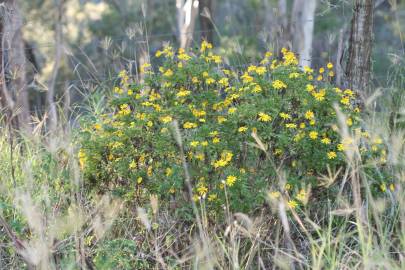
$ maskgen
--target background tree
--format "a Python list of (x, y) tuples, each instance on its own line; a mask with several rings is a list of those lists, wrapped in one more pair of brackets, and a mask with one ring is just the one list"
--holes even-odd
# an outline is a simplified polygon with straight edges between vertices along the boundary
[(374, 2), (373, 0), (356, 0), (354, 4), (349, 43), (349, 50), (348, 61), (346, 71), (349, 87), (353, 89), (363, 91), (368, 89), (371, 77), (371, 62), (372, 48), (373, 24)]
[(183, 48), (189, 47), (192, 41), (195, 25), (195, 23), (199, 8), (199, 1), (195, 0), (176, 0), (177, 15), (177, 19), (179, 35), (179, 39), (180, 47)]
[(213, 8), (212, 4), (212, 0), (200, 0), (199, 7), (199, 14), (201, 33), (201, 38), (211, 43), (213, 43), (214, 28), (213, 26), (212, 19), (213, 21), (212, 14)]
[(313, 37), (315, 16), (316, 4), (316, 0), (295, 0), (292, 11), (291, 24), (291, 28), (290, 32), (292, 39), (293, 48), (295, 52), (299, 55), (299, 66), (311, 66), (312, 52), (312, 43)]
[(10, 113), (11, 120), (14, 122), (15, 126), (27, 131), (30, 129), (30, 113), (29, 98), (27, 89), (26, 70), (25, 45), (22, 36), (23, 20), (17, 2), (14, 0), (0, 1), (2, 11), (1, 34), (1, 76), (2, 96), (5, 98), (3, 104), (6, 106)]

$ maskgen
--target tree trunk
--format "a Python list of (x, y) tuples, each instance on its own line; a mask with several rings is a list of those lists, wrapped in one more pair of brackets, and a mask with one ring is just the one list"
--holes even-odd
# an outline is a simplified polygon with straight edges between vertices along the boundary
[(292, 12), (291, 25), (290, 33), (291, 33), (293, 45), (293, 49), (299, 56), (299, 64), (301, 67), (306, 66), (311, 66), (313, 31), (314, 33), (314, 25), (316, 5), (316, 0), (295, 0), (294, 3)]
[(373, 23), (373, 0), (355, 0), (353, 17), (351, 23), (351, 29), (349, 43), (349, 55), (346, 70), (347, 79), (348, 79), (349, 88), (356, 90), (364, 91), (368, 89), (370, 78), (371, 80), (371, 61), (372, 45)]
[(13, 119), (16, 115), (17, 123), (14, 122), (16, 126), (25, 131), (29, 131), (30, 125), (29, 99), (28, 95), (26, 79), (26, 70), (25, 47), (21, 31), (23, 24), (21, 15), (15, 0), (9, 0), (7, 1), (0, 1), (2, 5), (2, 36), (1, 47), (2, 53), (1, 58), (1, 77), (0, 81), (2, 86), (2, 97), (4, 97), (7, 108), (11, 113)]
[(201, 33), (201, 38), (206, 41), (210, 43), (213, 43), (213, 31), (214, 29), (212, 21), (212, 0), (200, 0), (199, 10), (199, 14)]
[(179, 35), (180, 47), (183, 48), (189, 47), (191, 43), (195, 26), (195, 22), (198, 12), (199, 4), (199, 0), (176, 0), (177, 15), (177, 19)]
[(55, 40), (55, 48), (54, 63), (50, 80), (47, 93), (47, 99), (49, 114), (49, 130), (52, 132), (56, 131), (57, 127), (58, 117), (56, 105), (55, 100), (55, 93), (56, 83), (59, 71), (62, 58), (63, 48), (63, 44), (62, 37), (63, 39), (62, 26), (62, 20), (63, 14), (64, 0), (59, 0), (56, 6), (57, 11), (54, 30)]

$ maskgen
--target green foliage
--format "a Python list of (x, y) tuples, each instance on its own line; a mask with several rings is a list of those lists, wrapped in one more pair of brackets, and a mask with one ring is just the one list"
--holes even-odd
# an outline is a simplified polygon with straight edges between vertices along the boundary
[(94, 259), (94, 263), (97, 269), (115, 269), (119, 270), (134, 269), (148, 269), (148, 262), (145, 260), (140, 260), (137, 254), (137, 247), (134, 241), (126, 239), (122, 239), (118, 238), (113, 240), (107, 240), (98, 247), (96, 251), (96, 255)]
[[(84, 128), (81, 135), (80, 161), (88, 186), (96, 192), (112, 192), (130, 201), (141, 201), (153, 194), (158, 194), (163, 201), (174, 199), (181, 205), (185, 198), (185, 173), (181, 157), (183, 150), (192, 181), (193, 199), (197, 202), (204, 202), (210, 209), (219, 209), (228, 202), (232, 210), (250, 211), (262, 205), (270, 188), (290, 193), (290, 206), (294, 207), (307, 200), (305, 191), (308, 186), (316, 187), (324, 185), (319, 176), (327, 173), (327, 167), (333, 171), (345, 165), (345, 152), (359, 150), (366, 159), (380, 158), (379, 162), (385, 163), (385, 152), (380, 138), (375, 138), (373, 143), (369, 141), (369, 135), (359, 128), (359, 108), (355, 106), (355, 93), (349, 89), (343, 90), (332, 86), (329, 82), (333, 75), (333, 65), (329, 64), (316, 73), (306, 66), (303, 71), (299, 68), (294, 53), (282, 49), (283, 60), (271, 59), (271, 53), (267, 53), (259, 66), (251, 65), (243, 72), (223, 68), (221, 57), (213, 53), (211, 44), (203, 42), (200, 51), (187, 53), (181, 49), (176, 55), (170, 46), (156, 53), (156, 57), (164, 59), (161, 66), (154, 72), (149, 64), (142, 67), (146, 77), (143, 84), (131, 84), (126, 72), (121, 72), (121, 86), (114, 88), (115, 95), (110, 102), (110, 110)], [(340, 136), (335, 106), (346, 116), (344, 125), (350, 129), (345, 139)], [(179, 124), (182, 148), (175, 142), (179, 139), (173, 127), (173, 120)], [(287, 173), (287, 185), (280, 186), (280, 167)]]

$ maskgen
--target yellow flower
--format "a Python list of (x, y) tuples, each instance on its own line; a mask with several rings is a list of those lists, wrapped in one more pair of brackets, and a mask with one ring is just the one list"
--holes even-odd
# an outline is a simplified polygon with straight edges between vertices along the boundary
[(325, 89), (322, 89), (318, 92), (313, 92), (312, 94), (315, 98), (315, 99), (319, 101), (323, 101), (325, 98), (326, 93)]
[(315, 90), (315, 86), (311, 85), (312, 84), (307, 84), (306, 86), (306, 90), (309, 92), (313, 92)]
[(128, 104), (122, 104), (120, 107), (120, 109), (118, 113), (118, 115), (120, 115), (124, 116), (130, 114), (131, 110)]
[(158, 50), (158, 52), (157, 50), (155, 55), (158, 59), (162, 54), (162, 51)]
[(296, 72), (292, 72), (294, 73), (290, 73), (289, 76), (290, 79), (298, 78), (300, 74)]
[(224, 122), (228, 121), (227, 120), (224, 116), (218, 116), (217, 119), (218, 123), (221, 124)]
[(87, 162), (87, 157), (83, 149), (80, 149), (78, 154), (80, 166), (83, 170), (86, 160)]
[(333, 65), (330, 61), (327, 65), (328, 70), (329, 69), (332, 69), (333, 67)]
[(212, 133), (211, 131), (209, 135), (212, 137), (214, 137), (218, 135), (219, 134), (218, 131), (212, 131)]
[(319, 70), (319, 73), (322, 74), (326, 71), (325, 70), (322, 66)]
[(187, 122), (185, 123), (184, 123), (183, 127), (186, 129), (190, 129), (198, 127), (197, 126), (197, 124), (195, 123)]
[(344, 151), (345, 149), (345, 148), (344, 144), (338, 144), (337, 147), (338, 151)]
[(136, 169), (137, 165), (137, 164), (133, 159), (129, 165), (129, 168), (132, 169)]
[(166, 123), (168, 123), (172, 121), (172, 117), (170, 116), (164, 116), (160, 118), (161, 122)]
[(253, 77), (251, 76), (246, 72), (240, 77), (242, 79), (243, 83), (247, 84), (248, 83), (252, 82), (253, 81)]
[(208, 193), (208, 188), (203, 184), (201, 184), (197, 187), (197, 191), (200, 196), (202, 196), (206, 195), (207, 191)]
[(209, 202), (214, 201), (217, 199), (217, 194), (210, 194), (208, 197), (208, 201), (211, 201)]
[(261, 86), (257, 84), (255, 84), (253, 89), (252, 92), (255, 93), (260, 93), (262, 90)]
[(208, 146), (208, 141), (203, 141), (202, 140), (201, 145), (205, 147)]
[(197, 147), (199, 144), (199, 142), (197, 141), (192, 141), (190, 144), (191, 147)]
[(212, 49), (212, 44), (204, 40), (203, 40), (201, 44), (200, 52), (202, 52), (202, 53), (206, 51), (208, 49)]
[(221, 158), (213, 163), (213, 165), (215, 168), (224, 167), (232, 160), (233, 154), (231, 152), (227, 151), (223, 151), (221, 154)]
[(172, 70), (171, 69), (169, 69), (167, 70), (162, 74), (166, 77), (170, 77), (174, 74)]
[(298, 126), (294, 123), (289, 123), (285, 124), (286, 128), (294, 129)]
[(206, 158), (205, 157), (204, 153), (197, 153), (195, 157), (197, 157), (195, 158), (201, 161), (202, 161)]
[(309, 120), (313, 119), (314, 117), (314, 113), (313, 112), (309, 110), (309, 112), (308, 110), (305, 114), (305, 118)]
[(268, 122), (272, 120), (271, 116), (265, 113), (261, 112), (257, 115), (259, 116), (259, 121), (266, 122)]
[(298, 194), (297, 193), (296, 199), (305, 204), (307, 202), (308, 196), (307, 192), (303, 189), (301, 189)]
[(173, 171), (171, 168), (166, 168), (165, 174), (167, 177), (172, 175)]
[(287, 88), (287, 85), (283, 82), (280, 80), (275, 80), (275, 82), (274, 80), (272, 84), (273, 88), (274, 88), (278, 90), (284, 89)]
[(289, 200), (287, 204), (289, 208), (294, 209), (298, 206), (298, 203), (294, 200)]
[(373, 143), (378, 145), (383, 143), (382, 139), (379, 137), (378, 137), (374, 139), (373, 142)]
[(204, 117), (206, 114), (207, 113), (203, 110), (201, 110), (193, 109), (192, 112), (194, 116), (200, 118), (200, 117)]
[(227, 78), (223, 78), (219, 80), (218, 83), (225, 87), (227, 87), (229, 84), (229, 79)]
[(234, 114), (236, 112), (237, 108), (233, 107), (231, 108), (229, 108), (228, 111), (229, 114)]
[(191, 91), (185, 90), (186, 89), (182, 89), (175, 95), (178, 97), (185, 97), (191, 94)]
[(346, 123), (349, 127), (353, 125), (353, 122), (351, 118), (347, 118), (349, 119), (346, 119)]
[(180, 60), (189, 61), (187, 60), (191, 59), (191, 57), (185, 53), (184, 52), (180, 52), (182, 53), (178, 54), (178, 59)]
[(355, 96), (354, 95), (354, 92), (352, 90), (348, 89), (346, 89), (346, 91), (345, 89), (343, 93), (348, 96), (351, 97)]
[(283, 64), (287, 66), (288, 65), (297, 65), (298, 63), (298, 61), (293, 52), (287, 50), (287, 49), (284, 48), (280, 51), (282, 51), (284, 62)]
[(114, 92), (117, 94), (123, 94), (124, 92), (124, 90), (118, 87), (114, 87)]
[(285, 120), (290, 119), (291, 119), (291, 116), (289, 114), (281, 112), (279, 115), (281, 115), (279, 116)]
[(231, 175), (227, 177), (226, 180), (226, 185), (231, 186), (233, 186), (237, 179), (235, 176)]
[(212, 55), (211, 58), (214, 62), (218, 64), (222, 63), (222, 61), (221, 56), (217, 55)]
[(311, 67), (305, 66), (303, 68), (305, 73), (309, 74), (313, 73), (313, 69), (309, 68)]
[(147, 169), (147, 174), (150, 178), (152, 176), (153, 172), (153, 167), (151, 166), (150, 165)]
[(207, 78), (205, 82), (206, 82), (207, 86), (208, 85), (215, 83), (215, 80), (212, 78)]
[(238, 132), (242, 133), (247, 131), (248, 129), (248, 127), (244, 126), (238, 128)]
[(318, 136), (318, 132), (316, 131), (312, 131), (309, 133), (309, 137), (314, 140), (317, 139)]
[(337, 156), (336, 152), (332, 151), (328, 152), (327, 155), (328, 159), (335, 159)]
[(212, 140), (213, 143), (216, 144), (220, 142), (220, 139), (218, 137), (214, 137)]
[(93, 125), (93, 128), (97, 130), (99, 130), (103, 127), (99, 124), (97, 123)]
[(247, 70), (249, 73), (254, 72), (256, 71), (257, 67), (253, 65), (251, 65), (247, 68), (249, 69)]
[(256, 73), (259, 75), (264, 75), (262, 74), (266, 73), (266, 67), (261, 66), (256, 69)]
[(341, 103), (345, 105), (349, 105), (350, 104), (350, 100), (349, 97), (345, 97), (347, 96), (343, 97), (342, 98), (340, 101)]
[(137, 179), (137, 183), (140, 184), (143, 182), (143, 178), (142, 177), (138, 177)]
[(322, 143), (327, 145), (331, 143), (331, 140), (328, 138), (326, 137), (321, 140)]

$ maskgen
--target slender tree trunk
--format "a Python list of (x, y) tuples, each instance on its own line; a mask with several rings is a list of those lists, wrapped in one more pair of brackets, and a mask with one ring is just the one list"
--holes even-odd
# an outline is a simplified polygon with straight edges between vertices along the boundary
[(183, 48), (189, 47), (191, 43), (195, 26), (195, 22), (198, 12), (199, 4), (199, 0), (176, 0), (177, 15), (177, 19), (179, 34), (180, 47)]
[(209, 43), (213, 43), (213, 31), (214, 29), (212, 21), (212, 0), (200, 0), (199, 10), (199, 14), (201, 33), (201, 38), (204, 40), (208, 41)]
[(285, 47), (287, 46), (287, 42), (290, 38), (289, 37), (288, 21), (287, 12), (287, 1), (285, 0), (279, 0), (278, 3), (278, 12), (277, 16), (278, 24), (278, 41), (281, 47)]
[(55, 100), (56, 83), (62, 58), (63, 49), (62, 32), (62, 22), (64, 2), (66, 0), (59, 0), (56, 6), (57, 11), (55, 25), (54, 29), (55, 33), (54, 32), (55, 38), (55, 48), (54, 63), (52, 72), (48, 88), (47, 95), (47, 99), (49, 114), (49, 124), (50, 124), (49, 128), (51, 132), (56, 131), (57, 127), (58, 117), (56, 105)]
[(372, 45), (373, 23), (373, 9), (374, 5), (373, 0), (355, 0), (353, 17), (351, 23), (351, 29), (349, 43), (349, 55), (346, 70), (347, 79), (348, 79), (349, 88), (356, 90), (364, 91), (368, 89), (369, 84), (371, 77), (371, 61)]
[(2, 96), (5, 100), (4, 102), (11, 113), (12, 121), (16, 115), (17, 123), (13, 121), (16, 127), (18, 127), (22, 130), (26, 131), (30, 131), (30, 123), (29, 100), (26, 79), (26, 68), (25, 47), (21, 31), (23, 24), (21, 14), (15, 0), (8, 0), (4, 1), (0, 1), (2, 17), (1, 64), (1, 75), (0, 82), (2, 90)]
[(311, 66), (312, 48), (312, 44), (314, 28), (315, 13), (316, 7), (316, 0), (295, 0), (293, 6), (291, 22), (291, 27), (290, 31), (293, 41), (293, 49), (299, 56), (299, 65), (303, 67), (304, 66)]

